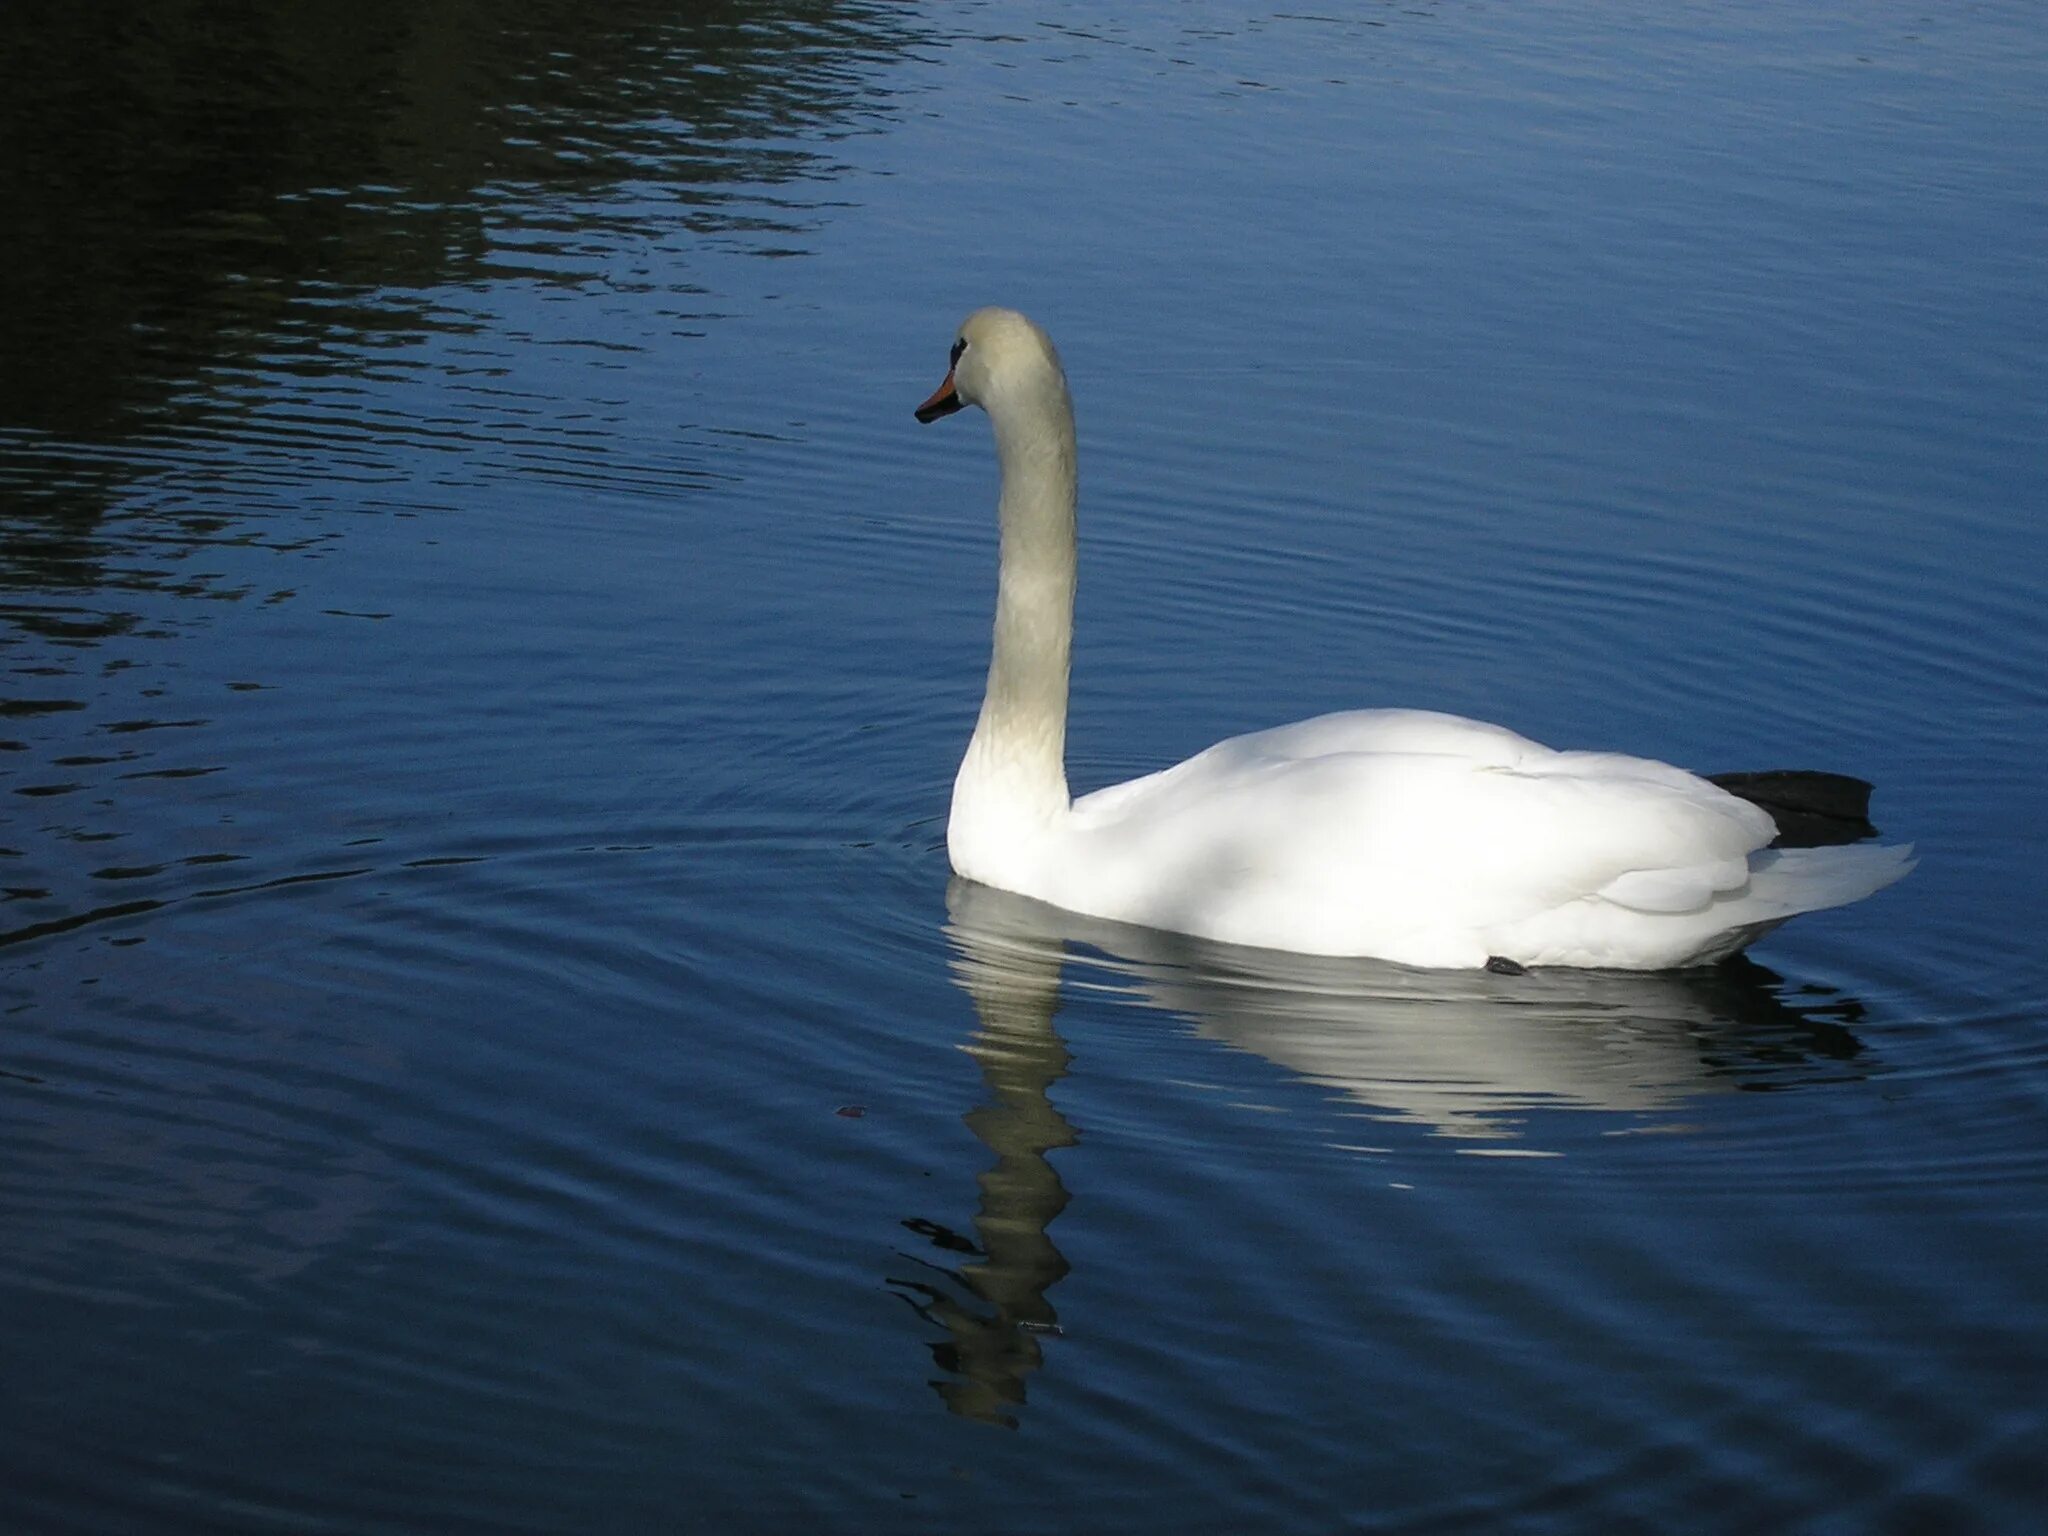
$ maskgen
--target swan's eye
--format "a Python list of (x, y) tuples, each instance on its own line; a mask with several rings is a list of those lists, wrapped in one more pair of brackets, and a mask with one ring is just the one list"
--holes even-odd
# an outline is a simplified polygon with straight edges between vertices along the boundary
[(954, 343), (949, 353), (949, 368), (957, 365), (966, 348), (967, 343), (963, 337)]

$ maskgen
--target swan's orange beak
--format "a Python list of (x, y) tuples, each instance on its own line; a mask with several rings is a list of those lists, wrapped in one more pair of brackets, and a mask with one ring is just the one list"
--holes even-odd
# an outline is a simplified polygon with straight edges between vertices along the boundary
[(956, 393), (953, 373), (950, 368), (940, 386), (914, 412), (917, 421), (926, 424), (963, 409), (964, 403)]

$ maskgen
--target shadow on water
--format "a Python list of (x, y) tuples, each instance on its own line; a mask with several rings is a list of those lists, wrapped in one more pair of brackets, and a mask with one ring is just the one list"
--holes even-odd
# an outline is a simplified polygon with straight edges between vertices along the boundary
[(1048, 1154), (1079, 1139), (1049, 1097), (1072, 1058), (1055, 1025), (1065, 964), (1077, 958), (1117, 979), (1123, 999), (1188, 1022), (1197, 1034), (1265, 1059), (1377, 1120), (1465, 1143), (1505, 1147), (1526, 1137), (1534, 1115), (1564, 1110), (1625, 1117), (1672, 1110), (1715, 1093), (1768, 1090), (1868, 1074), (1872, 1063), (1852, 1026), (1864, 1011), (1856, 1000), (1827, 992), (1800, 993), (1768, 968), (1744, 958), (1695, 972), (1647, 974), (1539, 971), (1520, 976), (1434, 971), (1243, 949), (1080, 916), (957, 878), (947, 890), (954, 977), (971, 1000), (980, 1026), (968, 1048), (981, 1068), (985, 1099), (964, 1120), (997, 1161), (982, 1173), (973, 1239), (923, 1220), (905, 1223), (943, 1253), (968, 1256), (957, 1268), (927, 1262), (928, 1275), (890, 1283), (949, 1337), (931, 1348), (948, 1377), (933, 1384), (953, 1413), (1007, 1425), (1041, 1359), (1040, 1338), (1059, 1329), (1048, 1293), (1069, 1270), (1047, 1230), (1070, 1200)]

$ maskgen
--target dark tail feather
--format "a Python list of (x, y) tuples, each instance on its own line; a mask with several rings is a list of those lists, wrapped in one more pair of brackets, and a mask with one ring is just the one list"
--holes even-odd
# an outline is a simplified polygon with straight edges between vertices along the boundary
[(1707, 775), (1709, 781), (1768, 812), (1778, 826), (1778, 835), (1771, 846), (1790, 848), (1831, 846), (1856, 842), (1877, 834), (1867, 815), (1873, 785), (1856, 777), (1817, 771), (1781, 770)]

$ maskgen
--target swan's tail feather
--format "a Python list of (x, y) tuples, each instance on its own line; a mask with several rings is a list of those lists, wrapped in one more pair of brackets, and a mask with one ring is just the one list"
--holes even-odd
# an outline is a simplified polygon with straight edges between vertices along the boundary
[(1781, 917), (1843, 905), (1860, 900), (1904, 877), (1915, 865), (1913, 844), (1774, 849), (1752, 856), (1751, 883), (1743, 904), (1756, 903), (1766, 916)]
[(1794, 849), (1844, 845), (1877, 835), (1868, 815), (1872, 784), (1848, 775), (1806, 770), (1777, 770), (1708, 775), (1709, 782), (1767, 811), (1779, 829), (1771, 847)]

